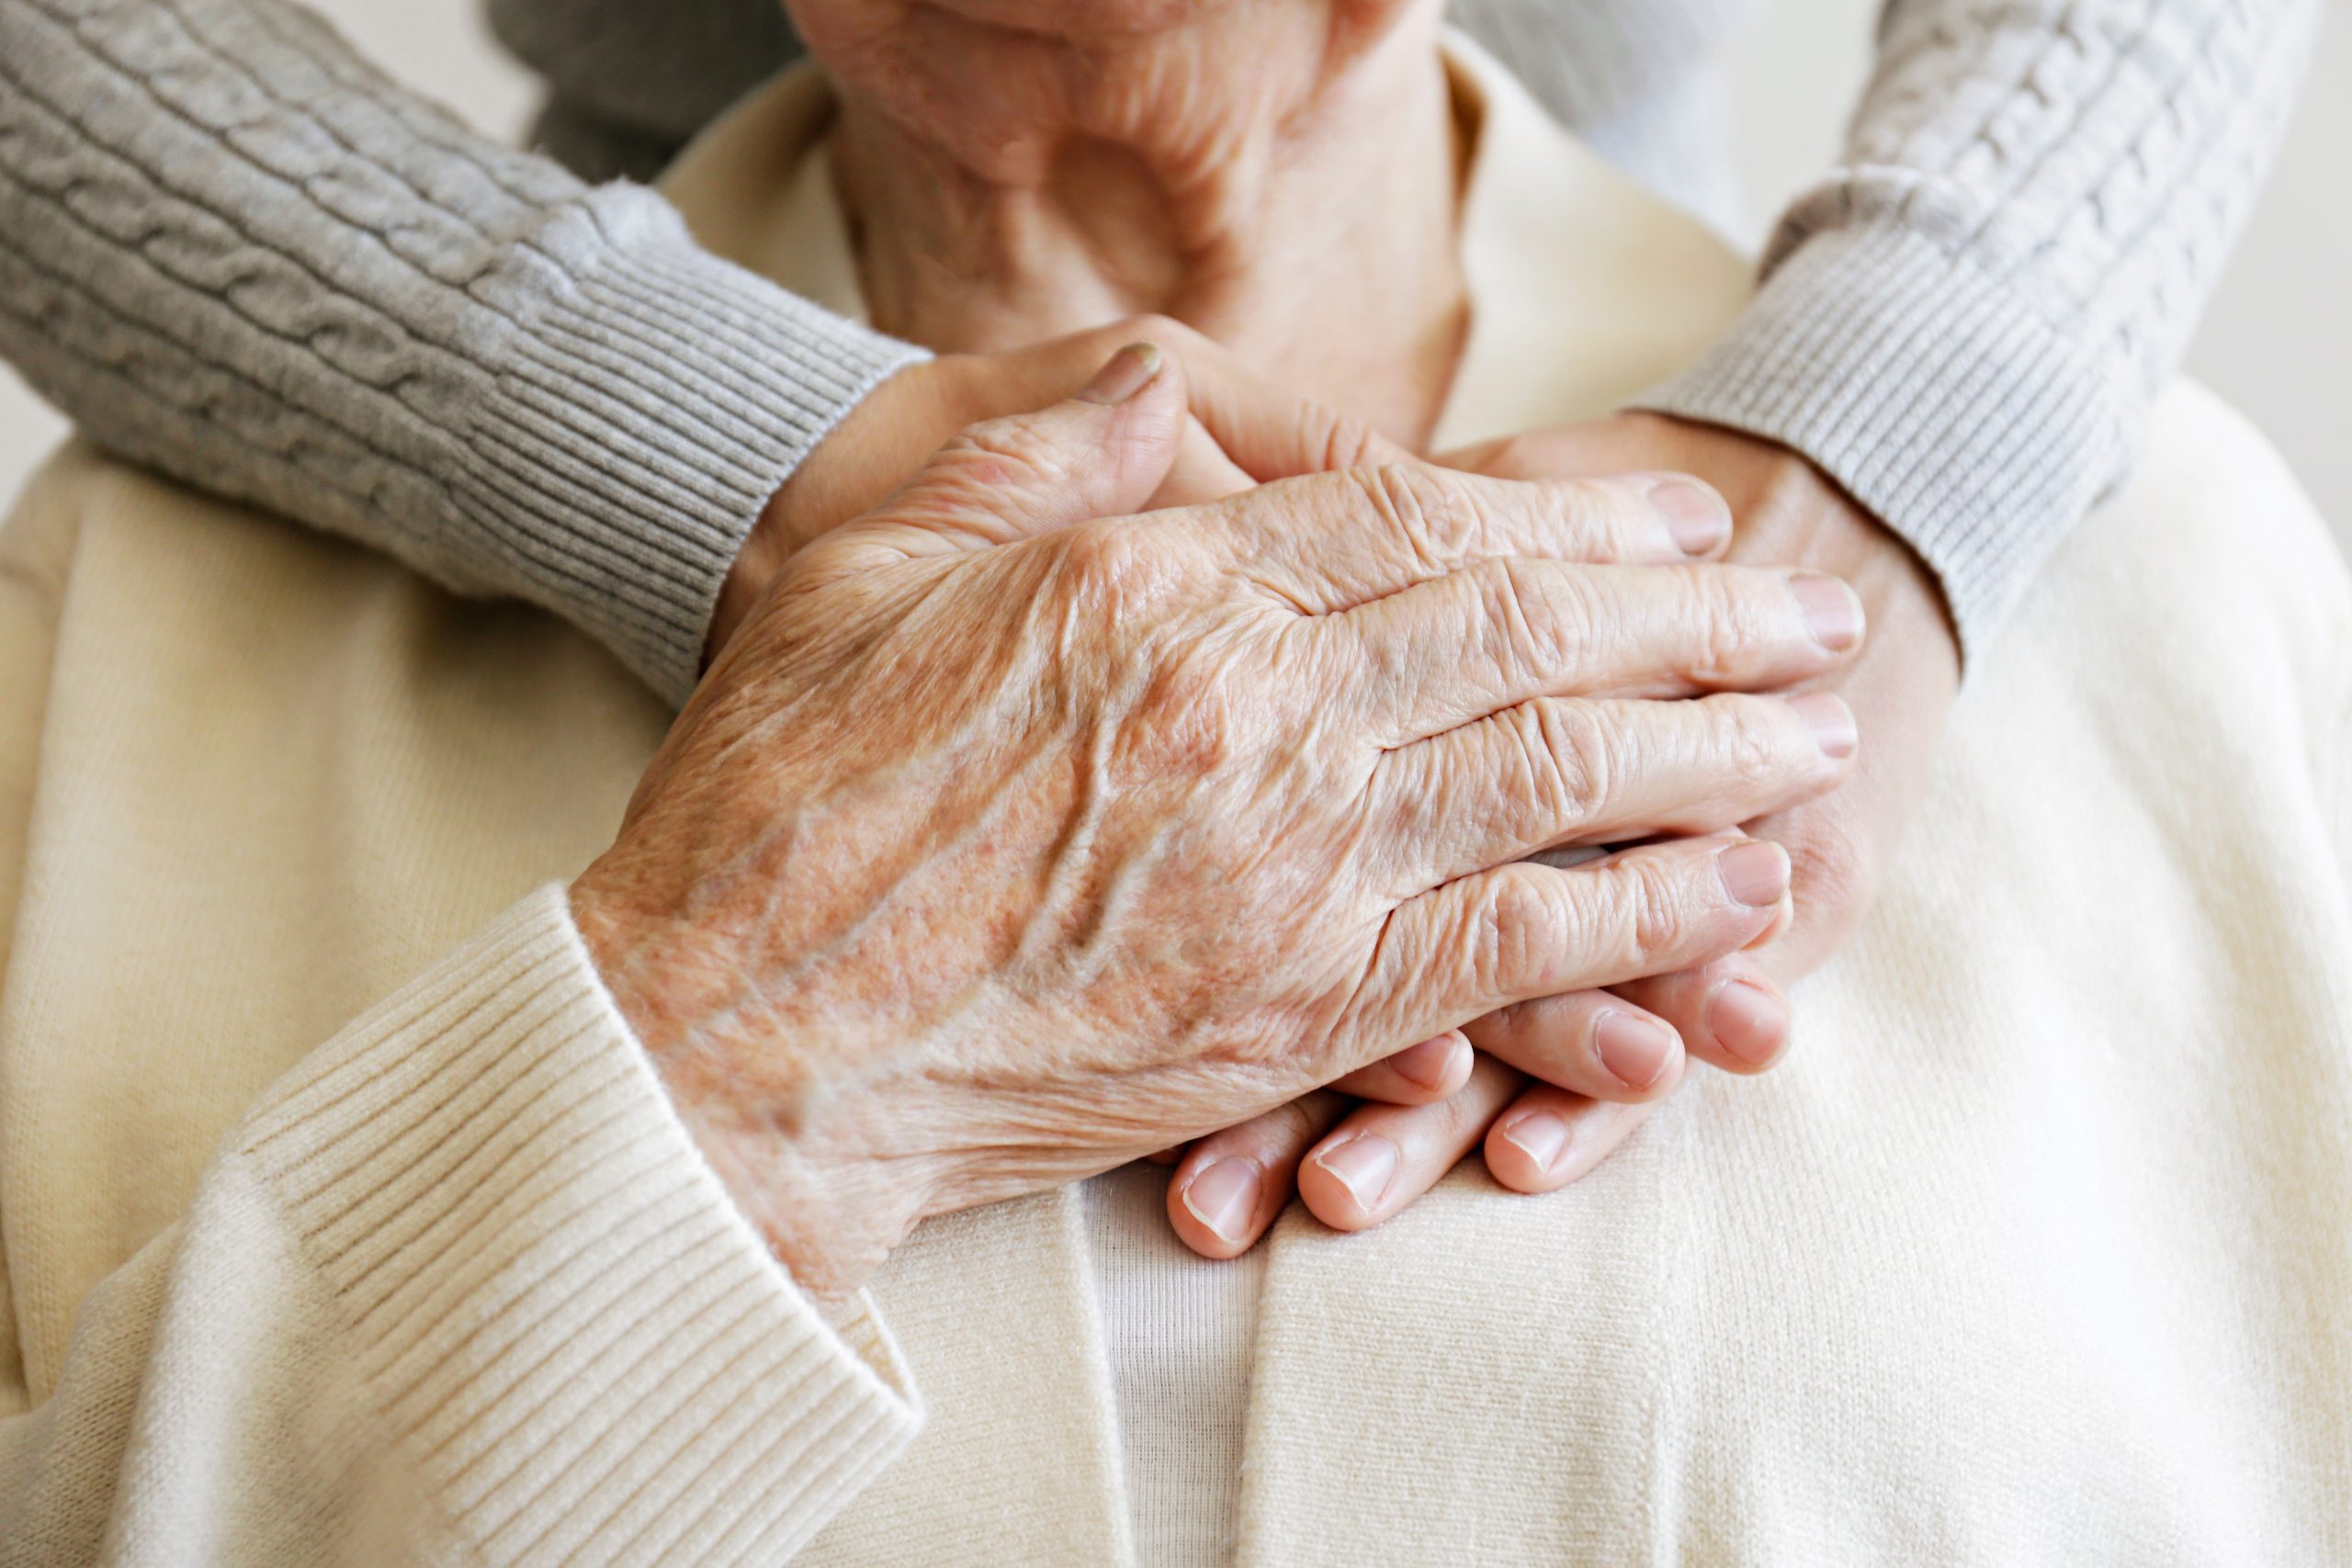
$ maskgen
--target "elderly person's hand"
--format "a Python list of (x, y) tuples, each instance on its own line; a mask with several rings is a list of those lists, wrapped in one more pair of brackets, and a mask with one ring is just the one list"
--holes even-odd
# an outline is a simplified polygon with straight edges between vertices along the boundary
[(1001, 353), (947, 354), (907, 367), (882, 381), (825, 436), (778, 490), (746, 538), (715, 605), (707, 649), (715, 656), (792, 554), (879, 502), (957, 432), (985, 421), (1025, 413), (1073, 394), (1121, 344), (1146, 341), (1182, 361), (1193, 414), (1154, 505), (1183, 504), (1214, 499), (1260, 480), (1320, 471), (1363, 458), (1402, 455), (1359, 425), (1248, 374), (1224, 347), (1171, 317), (1138, 315)]
[(823, 1296), (853, 1289), (922, 1218), (1063, 1183), (1268, 1110), (1413, 1043), (1522, 999), (1691, 966), (1739, 950), (1785, 914), (1786, 858), (1772, 845), (1684, 839), (1569, 870), (1516, 863), (1547, 845), (1717, 829), (1813, 796), (1844, 776), (1802, 711), (1774, 695), (1650, 702), (1705, 688), (1783, 686), (1837, 667), (1806, 610), (1823, 581), (1781, 570), (1685, 564), (1654, 480), (1519, 484), (1399, 467), (1293, 479), (1199, 507), (1125, 517), (1162, 483), (1186, 416), (1182, 372), (1130, 351), (1080, 401), (967, 432), (877, 511), (797, 554), (720, 656), (646, 774), (615, 845), (573, 884), (572, 907), (593, 955), (715, 1167), (804, 1286)]
[(1867, 610), (1872, 637), (1859, 657), (1809, 683), (1846, 699), (1871, 741), (1849, 783), (1838, 792), (1753, 826), (1790, 848), (1798, 896), (1792, 927), (1757, 958), (1765, 969), (1784, 981), (1805, 974), (1833, 955), (1867, 912), (1899, 838), (1922, 795), (1957, 692), (1961, 667), (1956, 636), (1939, 587), (1918, 556), (1805, 458), (1783, 446), (1731, 430), (1652, 413), (1630, 412), (1593, 423), (1529, 434), (1448, 457), (1445, 461), (1490, 476), (1526, 479), (1592, 477), (1627, 468), (1668, 468), (1706, 479), (1729, 502), (1737, 525), (1726, 558), (1745, 563), (1807, 568), (1838, 577), (1857, 590)]
[[(1927, 783), (1959, 685), (1958, 641), (1940, 590), (1920, 558), (1811, 463), (1788, 448), (1736, 431), (1634, 412), (1590, 423), (1521, 436), (1450, 459), (1479, 472), (1521, 479), (1592, 476), (1624, 467), (1668, 466), (1706, 479), (1730, 502), (1738, 525), (1728, 559), (1833, 572), (1861, 595), (1873, 633), (1860, 657), (1810, 683), (1844, 699), (1871, 743), (1839, 791), (1750, 824), (1750, 831), (1785, 845), (1793, 859), (1794, 917), (1789, 930), (1766, 947), (1686, 973), (1615, 987), (1616, 993), (1678, 1024), (1695, 1055), (1732, 1071), (1759, 1071), (1778, 1059), (1789, 1038), (1786, 1008), (1773, 1009), (1751, 1035), (1713, 1027), (1700, 1002), (1736, 985), (1778, 1000), (1772, 983), (1797, 979), (1831, 957), (1861, 922)], [(1500, 1180), (1526, 1190), (1548, 1190), (1588, 1170), (1636, 1128), (1658, 1096), (1631, 1104), (1532, 1091), (1527, 1096), (1564, 1123), (1574, 1160), (1560, 1160), (1542, 1181), (1508, 1143), (1517, 1112), (1501, 1119), (1486, 1152)], [(1515, 1010), (1521, 1028), (1555, 1032), (1565, 1021), (1546, 1016), (1558, 1003), (1541, 1002)]]
[[(1958, 684), (1957, 645), (1939, 590), (1918, 558), (1808, 462), (1782, 446), (1734, 432), (1653, 414), (1629, 413), (1588, 424), (1528, 434), (1447, 457), (1446, 461), (1484, 474), (1521, 479), (1592, 476), (1627, 468), (1680, 470), (1706, 479), (1728, 500), (1738, 524), (1729, 559), (1814, 569), (1850, 582), (1866, 606), (1871, 635), (1862, 653), (1810, 683), (1844, 699), (1871, 743), (1842, 788), (1748, 825), (1748, 831), (1785, 845), (1792, 857), (1793, 920), (1768, 944), (1674, 975), (1518, 1004), (1396, 1059), (1446, 1061), (1462, 1088), (1435, 1104), (1353, 1106), (1340, 1094), (1312, 1096), (1257, 1123), (1223, 1131), (1187, 1150), (1170, 1181), (1170, 1221), (1190, 1246), (1209, 1256), (1228, 1256), (1251, 1245), (1282, 1206), (1257, 1195), (1227, 1234), (1209, 1220), (1232, 1213), (1227, 1191), (1261, 1180), (1297, 1188), (1309, 1209), (1329, 1224), (1353, 1230), (1378, 1224), (1409, 1203), (1475, 1147), (1500, 1184), (1526, 1192), (1549, 1191), (1580, 1178), (1619, 1146), (1681, 1078), (1684, 1052), (1735, 1073), (1764, 1070), (1788, 1044), (1790, 1013), (1777, 988), (1828, 959), (1860, 923), (1926, 782)], [(1608, 1036), (1629, 1029), (1649, 1033), (1634, 1046), (1655, 1049), (1656, 1076), (1645, 1083), (1611, 1082)], [(1386, 1063), (1360, 1077), (1392, 1101)], [(1547, 1081), (1532, 1082), (1514, 1066), (1534, 1066)]]

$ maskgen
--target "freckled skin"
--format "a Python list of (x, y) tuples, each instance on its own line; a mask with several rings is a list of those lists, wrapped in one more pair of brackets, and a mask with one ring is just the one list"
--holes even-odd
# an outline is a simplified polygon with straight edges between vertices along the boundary
[[(712, 647), (721, 646), (788, 553), (865, 508), (945, 433), (974, 418), (1032, 407), (1021, 391), (1076, 384), (1064, 367), (1074, 340), (1032, 341), (1137, 308), (1173, 312), (1230, 349), (1168, 322), (1138, 335), (1182, 334), (1193, 364), (1225, 353), (1345, 409), (1418, 451), (1428, 438), (1463, 335), (1467, 300), (1449, 229), (1464, 145), (1434, 62), (1435, 0), (792, 0), (797, 19), (844, 93), (831, 153), (843, 201), (861, 235), (861, 278), (878, 326), (955, 353), (900, 373), (867, 400), (779, 493), (742, 553), (712, 619)], [(1592, 996), (1525, 1010), (1481, 1036), (1556, 1087), (1620, 1093), (1591, 1056)], [(1745, 1072), (1768, 1065), (1786, 1041), (1786, 1027), (1754, 1038), (1755, 1060), (1739, 1060), (1711, 1028), (1711, 999), (1734, 975), (1770, 987), (1751, 959), (1643, 986), (1660, 1025), (1677, 1029), (1698, 1058)], [(1846, 809), (1783, 821), (1805, 886), (1828, 909), (1858, 909), (1871, 858), (1838, 826), (1859, 818)], [(1119, 738), (1141, 766), (1164, 750), (1175, 764), (1232, 744), (1228, 716), (1174, 696), (1168, 727)], [(980, 486), (1016, 482), (1017, 455), (974, 449), (961, 459)], [(1163, 503), (1219, 493), (1214, 456), (1159, 498)], [(1421, 1091), (1375, 1069), (1348, 1086), (1375, 1099)], [(1661, 822), (1671, 830), (1721, 817), (1713, 799)], [(1643, 460), (1630, 439), (1601, 469), (1683, 467)], [(1536, 731), (1570, 721), (1554, 712), (1527, 716), (1528, 748), (1552, 744)], [(1451, 651), (1464, 660), (1521, 657), (1523, 650), (1474, 645)], [(1343, 442), (1309, 468), (1352, 462)], [(1506, 618), (1488, 628), (1503, 643), (1525, 627)], [(1809, 900), (1797, 936), (1824, 929)], [(1526, 782), (1557, 790), (1539, 761)], [(1829, 562), (1875, 570), (1870, 552)], [(1731, 484), (1739, 464), (1701, 468)], [(1754, 536), (1743, 489), (1741, 547)], [(1906, 709), (1894, 722), (1931, 732)]]
[[(726, 647), (650, 768), (614, 846), (573, 885), (572, 910), (603, 975), (716, 1168), (804, 1284), (823, 1295), (853, 1289), (922, 1218), (1066, 1182), (1259, 1113), (1469, 1018), (1567, 983), (1603, 983), (1731, 953), (1783, 914), (1730, 897), (1712, 843), (1664, 845), (1570, 873), (1510, 863), (1544, 843), (1617, 836), (1697, 800), (1745, 817), (1829, 788), (1842, 773), (1779, 698), (1624, 701), (1625, 684), (1672, 689), (1693, 657), (1734, 657), (1741, 682), (1767, 688), (1830, 667), (1781, 573), (1602, 563), (1679, 558), (1634, 485), (1590, 486), (1583, 534), (1562, 528), (1563, 491), (1442, 475), (1345, 472), (1283, 481), (1204, 505), (1138, 514), (1175, 459), (1186, 384), (1175, 364), (1119, 405), (1073, 401), (971, 435), (1007, 462), (948, 457), (883, 506), (797, 555)], [(1609, 642), (1542, 626), (1489, 670), (1399, 655), (1396, 638), (1462, 647), (1491, 607), (1446, 585), (1488, 553), (1540, 552), (1530, 571), (1589, 579), (1585, 592), (1531, 597), (1511, 615), (1600, 615), (1630, 633)], [(1501, 769), (1479, 726), (1530, 700), (1591, 705), (1624, 734), (1611, 799), (1532, 785), (1523, 753)], [(1453, 804), (1434, 835), (1396, 829), (1398, 790)], [(1748, 736), (1760, 717), (1779, 727), (1778, 766), (1759, 769)], [(1476, 535), (1428, 526), (1469, 510), (1489, 520)], [(1069, 504), (1107, 521), (1035, 526)], [(1687, 728), (1721, 723), (1713, 750)]]

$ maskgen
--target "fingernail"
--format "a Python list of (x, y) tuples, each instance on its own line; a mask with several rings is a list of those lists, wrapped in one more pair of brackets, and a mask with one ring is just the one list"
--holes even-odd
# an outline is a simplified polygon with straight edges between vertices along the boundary
[(1777, 905), (1788, 889), (1790, 869), (1787, 855), (1779, 844), (1764, 840), (1747, 840), (1723, 851), (1716, 858), (1721, 881), (1730, 897), (1744, 907), (1761, 908)]
[(1826, 693), (1809, 693), (1787, 699), (1789, 705), (1806, 724), (1822, 752), (1832, 758), (1842, 759), (1851, 754), (1858, 745), (1858, 730), (1853, 713), (1839, 698)]
[(1849, 587), (1840, 580), (1825, 575), (1806, 573), (1790, 579), (1790, 590), (1805, 616), (1811, 635), (1822, 646), (1835, 652), (1852, 647), (1860, 636), (1863, 617), (1860, 601)]
[(1240, 1245), (1249, 1238), (1249, 1222), (1255, 1206), (1261, 1179), (1255, 1164), (1237, 1156), (1218, 1159), (1200, 1171), (1182, 1190), (1182, 1200), (1189, 1213), (1227, 1245)]
[(1077, 400), (1103, 404), (1118, 404), (1133, 397), (1154, 379), (1161, 368), (1162, 356), (1157, 346), (1148, 343), (1134, 343), (1119, 349), (1082, 390), (1076, 394)]
[(1390, 1066), (1405, 1078), (1421, 1088), (1434, 1091), (1443, 1088), (1451, 1076), (1458, 1042), (1464, 1038), (1458, 1033), (1449, 1032), (1409, 1048), (1389, 1058)]
[(1317, 1156), (1317, 1162), (1345, 1186), (1362, 1212), (1373, 1213), (1399, 1165), (1399, 1151), (1390, 1140), (1376, 1134), (1363, 1134), (1328, 1149)]
[(1505, 1127), (1502, 1134), (1505, 1140), (1522, 1151), (1539, 1172), (1548, 1173), (1568, 1141), (1569, 1130), (1564, 1120), (1547, 1111), (1531, 1111)]
[(1729, 538), (1733, 524), (1726, 503), (1713, 489), (1678, 478), (1653, 486), (1647, 496), (1662, 516), (1678, 547), (1686, 555), (1702, 556), (1712, 552)]
[(1760, 1066), (1773, 1058), (1786, 1043), (1791, 1016), (1785, 1002), (1764, 988), (1744, 979), (1724, 983), (1709, 1004), (1706, 1016), (1709, 1028), (1721, 1048), (1750, 1066)]
[(1677, 1042), (1671, 1032), (1654, 1021), (1618, 1011), (1603, 1011), (1595, 1023), (1595, 1051), (1603, 1067), (1629, 1089), (1645, 1090), (1656, 1084), (1668, 1067)]

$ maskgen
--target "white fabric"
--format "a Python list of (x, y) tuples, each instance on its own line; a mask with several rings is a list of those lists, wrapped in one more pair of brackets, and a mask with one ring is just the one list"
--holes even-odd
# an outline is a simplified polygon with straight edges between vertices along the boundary
[[(1459, 37), (1450, 39), (1458, 90), (1480, 112), (1481, 134), (1464, 208), (1464, 255), (1476, 311), (1473, 333), (1435, 443), (1442, 447), (1603, 411), (1696, 351), (1721, 328), (1738, 303), (1740, 286), (1731, 258), (1703, 236), (1624, 193), (1486, 56)], [(1257, 1316), (1255, 1274), (1222, 1278), (1159, 1236), (1158, 1182), (1148, 1173), (1121, 1174), (1115, 1201), (1098, 1197), (1089, 1212), (1101, 1309), (1106, 1325), (1132, 1509), (1146, 1563), (1182, 1564), (1218, 1560), (1201, 1550), (1214, 1533), (1198, 1513), (1221, 1506), (1239, 1451), (1220, 1412), (1242, 1408), (1249, 1393), (1229, 1353), (1229, 1335)], [(866, 320), (849, 242), (819, 154), (826, 110), (815, 78), (799, 78), (752, 98), (683, 162), (673, 190), (706, 243), (855, 320)], [(2341, 601), (2343, 570), (2260, 444), (2202, 397), (2182, 390), (2166, 402), (2158, 429), (2185, 444), (2136, 493), (2140, 500), (2098, 521), (2095, 535), (2129, 536), (2128, 559), (2156, 545), (2193, 553), (2218, 527), (2233, 535), (2247, 525), (2238, 512), (2258, 509), (2293, 536), (2279, 554), (2308, 558), (2308, 591)], [(1905, 1017), (1954, 1025), (1950, 1000), (2013, 974), (2025, 993), (2037, 975), (2064, 997), (2098, 996), (2102, 983), (2133, 987), (2130, 965), (2096, 964), (2077, 982), (2058, 953), (2036, 953), (2031, 938), (1988, 953), (1978, 936), (1962, 945), (1981, 951), (1973, 984), (1935, 971), (1932, 942), (1896, 963), (1877, 1000), (1858, 1003), (1877, 1024), (1856, 1024), (1857, 975), (1869, 976), (1871, 944), (1806, 990), (1802, 999), (1809, 1055), (1836, 1051), (1839, 1027), (1874, 1036)], [(1951, 820), (1976, 821), (1999, 802), (2030, 814), (2037, 800), (2097, 802), (2099, 791), (2199, 794), (2184, 761), (2176, 772), (2101, 754), (2108, 739), (2096, 733), (2055, 749), (2042, 796), (2009, 784), (2022, 772), (2000, 760), (2004, 741), (2018, 730), (1997, 715), (2008, 700), (1977, 693), (1962, 713), (1953, 752), (1964, 758), (1973, 738), (1985, 751), (1983, 786), (1959, 785), (1968, 805), (1917, 833), (1908, 869), (1913, 879), (1936, 878), (1936, 842), (1951, 845)], [(2153, 656), (2143, 595), (2137, 628), (2123, 615), (2091, 638), (2104, 643), (2100, 665), (2079, 667), (2080, 649), (2052, 652), (2056, 633), (2001, 661), (1984, 683), (1998, 687), (2005, 671), (2030, 669), (2029, 683), (2047, 682), (2052, 658), (2086, 681), (2102, 666), (2112, 692), (2102, 702), (2131, 711), (2173, 687)], [(2242, 673), (2248, 682), (2301, 690), (2323, 727), (2309, 776), (2289, 769), (2278, 779), (2292, 795), (2312, 782), (2334, 789), (2342, 737), (2334, 725), (2346, 695), (2340, 649), (2347, 617), (2317, 615), (2307, 626), (2317, 640), (2309, 669)], [(1729, 1097), (1719, 1115), (1758, 1117), (1808, 1071), (1801, 1062), (1795, 1077), (1770, 1086), (1736, 1086), (1704, 1079), (1645, 1137), (1645, 1150), (1627, 1158), (1626, 1180), (1716, 1099)], [(2119, 588), (2096, 570), (2099, 546), (2077, 546), (2036, 605), (2057, 602), (2059, 623), (2098, 626)], [(792, 148), (804, 149), (784, 201), (710, 200), (695, 187), (714, 170), (741, 172), (751, 150), (788, 165)], [(2342, 1016), (2327, 1009), (2303, 1016), (2319, 1088), (2342, 1084)], [(1994, 920), (2009, 895), (2010, 856), (1993, 861), (1964, 847), (1942, 875), (1959, 890), (1984, 877)], [(2095, 874), (2086, 862), (2112, 838), (2093, 833), (2072, 844), (2063, 830), (2041, 863)], [(2177, 622), (2211, 623), (2193, 594), (2158, 619), (2161, 641), (2178, 646)], [(1285, 1531), (1299, 1557), (1272, 1552), (1267, 1562), (1348, 1560), (1329, 1540), (1310, 1544)], [(1938, 1179), (1905, 1184), (1921, 1217), (1935, 1215), (1947, 1200)], [(1304, 1320), (1349, 1292), (1335, 1285), (1325, 1294), (1299, 1286), (1290, 1299)], [(2204, 498), (2206, 510), (2149, 502), (2180, 482), (2181, 469), (2205, 477), (2181, 492)], [(1297, 1384), (1299, 1419), (1350, 1383)], [(1489, 1278), (1466, 1248), (1455, 1260), (1474, 1300)], [(2342, 900), (2328, 863), (2307, 892), (2340, 911)], [(2316, 953), (2352, 959), (2340, 922), (2325, 931)], [(1632, 1237), (1631, 1263), (1650, 1245), (1672, 1254), (1673, 1235)], [(2250, 761), (2275, 751), (2256, 727), (2243, 738)], [(2207, 807), (2228, 817), (2237, 786), (2222, 784)], [(1477, 1509), (1465, 1502), (1493, 1489), (1464, 1486), (1464, 1528), (1476, 1534)], [(1376, 1529), (1393, 1522), (1393, 1513), (1375, 1509), (1353, 1516)], [(1934, 1042), (1939, 1030), (1895, 1025), (1899, 1036)], [(1337, 1238), (1318, 1237), (1317, 1257), (1346, 1257)], [(1893, 892), (1877, 932), (1903, 919)], [(1292, 1489), (1297, 1517), (1320, 1514), (1329, 1506), (1311, 1507)], [(1360, 1560), (1377, 1560), (1380, 1541), (1367, 1534)], [(1400, 1399), (1390, 1409), (1407, 1429), (1416, 1427)], [(2038, 1037), (2030, 1031), (2015, 1033), (2007, 1049), (2026, 1047)], [(1775, 1165), (1768, 1150), (1748, 1148), (1760, 1170)], [(1936, 1080), (1920, 1062), (1905, 1085)], [(1359, 1468), (1333, 1485), (1371, 1483)], [(2296, 1009), (2283, 995), (2259, 1011)], [(2286, 494), (2256, 498), (2263, 479)], [(2312, 797), (2321, 815), (2339, 809), (2330, 799)], [(1224, 1325), (1203, 1323), (1209, 1312), (1231, 1315)], [(2264, 592), (2262, 577), (2249, 573), (2247, 590)], [(2226, 756), (2199, 759), (2219, 773)], [(2018, 829), (2020, 843), (2049, 836)], [(2173, 1038), (2194, 1028), (2177, 1019)], [(1944, 772), (1948, 795), (1956, 762)]]
[(830, 1326), (776, 1267), (702, 1161), (597, 978), (549, 876), (570, 872), (605, 840), (664, 715), (606, 654), (531, 613), (465, 611), (392, 564), (68, 449), (39, 477), (0, 537), (0, 1564), (694, 1561), (788, 1553), (904, 1447), (920, 1422), (905, 1368), (868, 1314)]
[[(1622, 184), (1554, 123), (1511, 78), (1464, 38), (1450, 34), (1457, 114), (1475, 132), (1463, 211), (1465, 269), (1476, 307), (1471, 334), (1435, 436), (1440, 449), (1513, 431), (1512, 411), (1528, 405), (1594, 414), (1624, 401), (1668, 365), (1694, 353), (1734, 315), (1744, 288), (1742, 265), (1695, 226), (1648, 202), (1624, 200)], [(1119, 1423), (1130, 1512), (1144, 1568), (1207, 1568), (1229, 1561), (1243, 1449), (1250, 1353), (1266, 1253), (1260, 1248), (1230, 1265), (1203, 1261), (1172, 1238), (1161, 1201), (1166, 1174), (1131, 1169), (1102, 1178), (1085, 1213)], [(663, 183), (709, 250), (767, 273), (788, 289), (854, 322), (872, 324), (845, 217), (834, 193), (825, 138), (832, 106), (821, 74), (801, 71), (752, 96), (682, 158)], [(1622, 285), (1631, 265), (1643, 267), (1652, 289), (1631, 295)], [(1576, 343), (1575, 355), (1528, 354), (1530, 343)], [(1479, 155), (1488, 138), (1518, 155)]]
[[(28, 1559), (776, 1561), (875, 1564), (1136, 1562), (1114, 1375), (1080, 1188), (929, 1224), (893, 1257), (872, 1292), (930, 1411), (923, 1429), (875, 1317), (827, 1330), (743, 1243), (633, 1058), (551, 896), (516, 897), (574, 870), (607, 836), (662, 717), (619, 667), (537, 612), (452, 602), (388, 562), (72, 453), (9, 524), (0, 588), (0, 890), (16, 889), (0, 1018), (1, 1555)], [(2333, 1563), (2352, 1560), (2352, 1065), (2351, 585), (2307, 503), (2261, 440), (2201, 392), (2167, 394), (2143, 481), (2061, 550), (1965, 696), (1924, 812), (1870, 927), (1800, 998), (1804, 1046), (1764, 1080), (1701, 1076), (1594, 1178), (1543, 1201), (1503, 1195), (1472, 1167), (1377, 1233), (1339, 1237), (1294, 1214), (1270, 1238), (1250, 1364), (1234, 1554), (1244, 1564), (1486, 1562)], [(1577, 376), (1663, 371), (1734, 304), (1737, 264), (1559, 144), (1474, 62), (1488, 97), (1465, 252), (1478, 314), (1458, 403), (1507, 428), (1586, 413)], [(702, 190), (755, 215), (799, 165), (775, 147), (701, 169)]]
[(1128, 1506), (1141, 1568), (1201, 1568), (1230, 1561), (1238, 1503), (1247, 1396), (1269, 1249), (1256, 1248), (1229, 1263), (1202, 1259), (1178, 1241), (1166, 1217), (1167, 1170), (1138, 1163), (1087, 1182), (1087, 1236), (1116, 1410)]

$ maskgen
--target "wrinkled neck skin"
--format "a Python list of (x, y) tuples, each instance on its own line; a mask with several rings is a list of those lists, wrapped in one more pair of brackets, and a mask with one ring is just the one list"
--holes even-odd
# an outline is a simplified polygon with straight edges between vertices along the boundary
[(1005, 349), (1145, 310), (1182, 319), (1267, 375), (1420, 447), (1435, 424), (1468, 321), (1456, 242), (1460, 139), (1439, 47), (1436, 0), (799, 0), (801, 30), (843, 86), (832, 156), (877, 327), (947, 352)]

